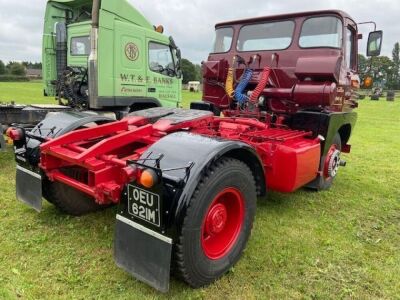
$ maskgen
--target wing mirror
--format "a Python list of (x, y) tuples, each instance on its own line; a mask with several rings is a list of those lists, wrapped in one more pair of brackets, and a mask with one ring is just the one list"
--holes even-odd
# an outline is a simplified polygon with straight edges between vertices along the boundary
[(368, 41), (367, 46), (367, 56), (371, 57), (378, 56), (380, 55), (381, 51), (382, 41), (383, 33), (380, 29), (380, 31), (374, 31), (369, 33)]

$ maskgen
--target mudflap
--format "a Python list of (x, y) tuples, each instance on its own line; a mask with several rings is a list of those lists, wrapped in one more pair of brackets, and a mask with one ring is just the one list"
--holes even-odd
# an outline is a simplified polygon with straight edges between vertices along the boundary
[(1, 123), (0, 126), (0, 151), (6, 151), (6, 144), (3, 134), (1, 130)]
[(4, 136), (4, 129), (2, 124), (0, 122), (0, 152), (2, 151), (6, 151), (6, 142)]
[(42, 210), (42, 182), (41, 175), (25, 168), (17, 164), (16, 177), (16, 198), (34, 209), (39, 212)]
[(114, 245), (114, 255), (116, 264), (139, 280), (144, 282), (162, 292), (166, 292), (169, 290), (170, 270), (172, 247), (172, 239), (162, 235), (122, 215), (117, 214), (116, 219), (116, 225)]

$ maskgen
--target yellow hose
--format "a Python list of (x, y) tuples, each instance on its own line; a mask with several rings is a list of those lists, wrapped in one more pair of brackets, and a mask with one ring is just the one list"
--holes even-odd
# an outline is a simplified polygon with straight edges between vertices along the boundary
[(233, 84), (234, 86), (234, 81), (233, 77), (234, 67), (233, 69), (232, 67), (228, 69), (227, 80), (226, 78), (225, 88), (226, 94), (231, 98), (233, 98), (234, 93), (234, 89)]

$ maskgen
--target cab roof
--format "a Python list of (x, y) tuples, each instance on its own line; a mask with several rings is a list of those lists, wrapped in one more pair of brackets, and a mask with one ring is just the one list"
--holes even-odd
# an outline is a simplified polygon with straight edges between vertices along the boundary
[[(139, 26), (152, 30), (153, 26), (141, 13), (126, 0), (101, 0), (101, 9), (109, 12), (138, 25)], [(78, 8), (84, 6), (92, 6), (94, 0), (48, 0), (48, 3), (54, 2), (55, 3), (59, 3), (74, 8)]]
[(252, 18), (235, 20), (218, 23), (215, 27), (218, 27), (230, 25), (237, 25), (250, 23), (254, 23), (266, 21), (289, 19), (312, 16), (321, 15), (326, 15), (330, 14), (332, 15), (336, 15), (342, 19), (346, 19), (346, 18), (351, 20), (355, 23), (353, 19), (346, 12), (339, 10), (321, 10), (317, 11), (309, 11), (293, 13), (275, 15), (267, 16)]

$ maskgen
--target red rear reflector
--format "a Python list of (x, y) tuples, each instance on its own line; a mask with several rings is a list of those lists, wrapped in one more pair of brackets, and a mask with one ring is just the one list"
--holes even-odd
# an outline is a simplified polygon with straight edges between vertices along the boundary
[(15, 128), (8, 128), (6, 132), (6, 134), (10, 139), (14, 141), (18, 141), (22, 139), (23, 134), (21, 129)]

